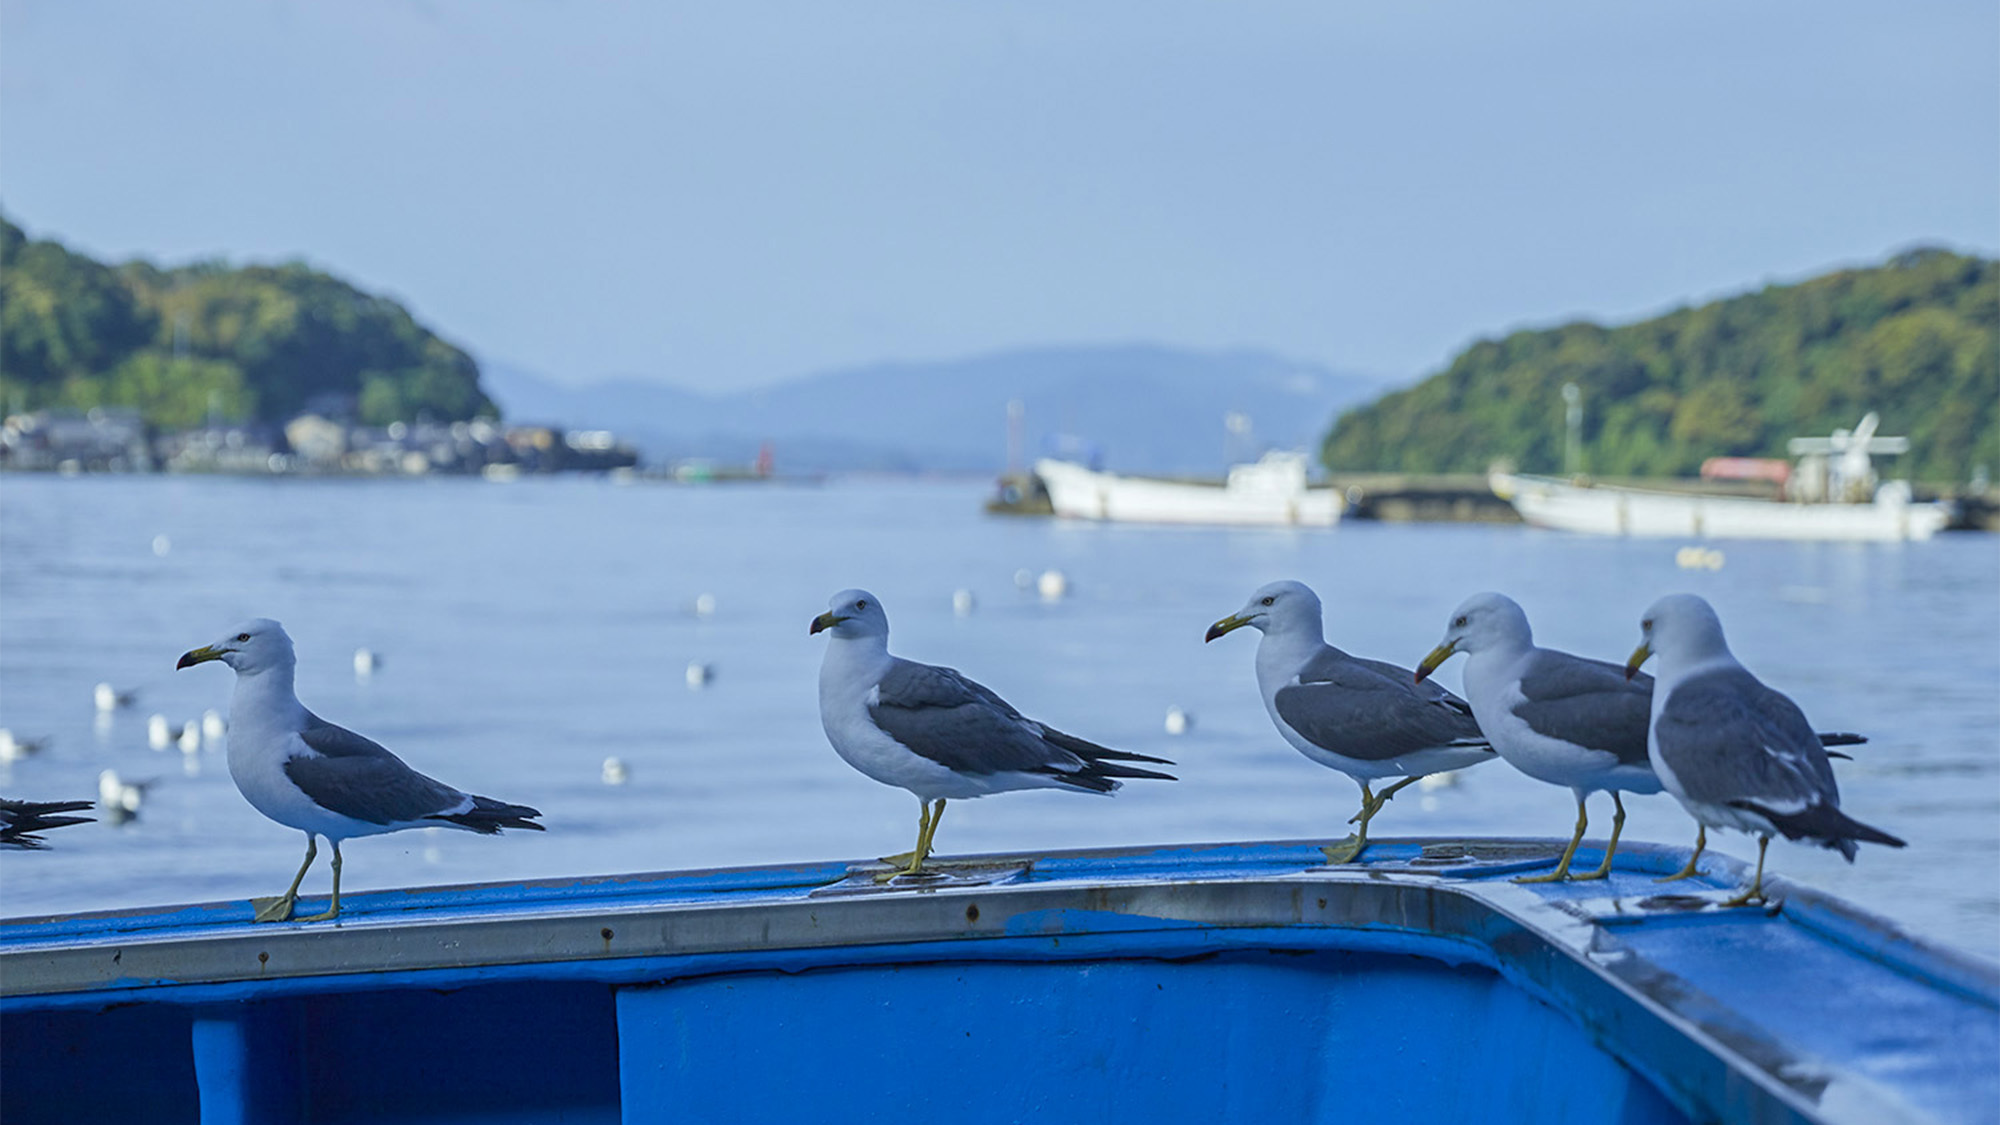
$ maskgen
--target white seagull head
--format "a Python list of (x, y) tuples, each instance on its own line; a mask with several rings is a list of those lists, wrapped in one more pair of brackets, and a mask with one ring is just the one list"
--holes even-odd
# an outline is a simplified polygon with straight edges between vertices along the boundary
[(1663, 670), (1668, 666), (1679, 667), (1730, 654), (1719, 618), (1710, 604), (1697, 595), (1683, 593), (1664, 596), (1647, 609), (1641, 620), (1642, 642), (1627, 662), (1628, 678), (1655, 652), (1661, 654)]
[(1421, 682), (1454, 653), (1463, 651), (1470, 654), (1499, 649), (1523, 649), (1533, 646), (1532, 631), (1524, 611), (1515, 601), (1505, 595), (1493, 592), (1482, 592), (1467, 599), (1454, 610), (1441, 641), (1421, 662), (1416, 671), (1416, 679)]
[(221, 640), (183, 654), (176, 665), (178, 670), (209, 661), (223, 662), (240, 674), (252, 674), (276, 668), (294, 667), (296, 659), (292, 641), (278, 621), (258, 617), (236, 626)]
[(829, 610), (812, 620), (808, 634), (816, 634), (826, 630), (839, 639), (881, 638), (885, 644), (888, 633), (888, 620), (879, 600), (866, 590), (848, 588), (833, 596), (829, 602)]
[(1241, 610), (1210, 625), (1204, 641), (1212, 641), (1236, 629), (1248, 626), (1267, 634), (1305, 631), (1322, 640), (1322, 604), (1316, 593), (1302, 582), (1285, 580), (1269, 583), (1257, 589)]

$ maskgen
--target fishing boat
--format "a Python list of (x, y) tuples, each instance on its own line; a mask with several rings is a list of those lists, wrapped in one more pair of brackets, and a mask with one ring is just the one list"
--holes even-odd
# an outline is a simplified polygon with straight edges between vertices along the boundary
[(1871, 411), (1854, 430), (1837, 430), (1827, 438), (1793, 438), (1789, 451), (1799, 459), (1796, 471), (1782, 461), (1727, 458), (1712, 460), (1703, 476), (1756, 477), (1774, 482), (1778, 494), (1769, 497), (1708, 494), (1693, 491), (1632, 487), (1503, 472), (1490, 473), (1489, 484), (1495, 494), (1513, 504), (1526, 522), (1537, 526), (1585, 534), (1683, 538), (1899, 541), (1928, 539), (1951, 522), (1952, 510), (1946, 503), (1917, 503), (1907, 482), (1877, 480), (1871, 455), (1907, 452), (1907, 438), (1874, 436), (1879, 417)]
[(1345, 506), (1342, 494), (1329, 488), (1309, 486), (1306, 455), (1287, 451), (1271, 451), (1255, 462), (1231, 466), (1223, 483), (1211, 483), (1113, 474), (1067, 460), (1041, 459), (1034, 466), (1057, 516), (1098, 521), (1212, 525), (1328, 526), (1338, 523)]
[(237, 902), (0, 922), (0, 1104), (8, 1121), (1026, 1121), (1759, 1122), (1992, 1122), (2000, 1112), (2000, 971), (1807, 888), (1768, 878), (1773, 908), (1721, 908), (1745, 871), (1711, 852), (1700, 877), (1665, 890), (1652, 880), (1686, 860), (1677, 848), (1627, 844), (1608, 882), (1518, 885), (1509, 877), (1553, 862), (1555, 841), (1414, 839), (1373, 843), (1360, 864), (1326, 867), (1317, 841), (1148, 847), (950, 861), (926, 881), (877, 883), (882, 864), (829, 863), (349, 894), (339, 924), (252, 924), (249, 904)]

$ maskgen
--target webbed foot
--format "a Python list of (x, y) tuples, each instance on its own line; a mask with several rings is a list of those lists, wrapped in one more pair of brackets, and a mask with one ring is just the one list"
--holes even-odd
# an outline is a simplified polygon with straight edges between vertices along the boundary
[(292, 919), (296, 900), (294, 896), (283, 895), (271, 897), (254, 898), (249, 901), (254, 910), (253, 921), (258, 922), (282, 922)]
[(1353, 862), (1365, 848), (1365, 842), (1359, 836), (1351, 835), (1338, 843), (1322, 846), (1328, 865), (1339, 865)]
[(1550, 883), (1562, 881), (1570, 877), (1566, 868), (1559, 867), (1554, 871), (1540, 875), (1516, 877), (1513, 882), (1519, 884), (1527, 884)]
[(1764, 905), (1769, 902), (1759, 886), (1753, 886), (1740, 894), (1717, 904), (1722, 908), (1731, 908), (1744, 906), (1752, 904)]

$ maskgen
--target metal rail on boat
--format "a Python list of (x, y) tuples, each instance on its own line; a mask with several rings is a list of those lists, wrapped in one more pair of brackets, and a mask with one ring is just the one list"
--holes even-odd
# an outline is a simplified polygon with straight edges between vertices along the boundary
[(1742, 871), (1712, 855), (1701, 879), (1660, 888), (1651, 881), (1686, 859), (1679, 849), (1628, 844), (1608, 882), (1518, 886), (1507, 877), (1548, 863), (1552, 841), (1389, 840), (1371, 846), (1365, 863), (1327, 868), (1312, 842), (1156, 847), (963, 860), (932, 886), (876, 885), (873, 865), (821, 864), (351, 894), (341, 924), (251, 925), (246, 902), (0, 922), (0, 1112), (9, 1120), (842, 1120), (1230, 1120), (1898, 1122), (1994, 1121), (2000, 1110), (2000, 968), (1927, 943), (1836, 899), (1773, 879), (1775, 910), (1717, 908)]

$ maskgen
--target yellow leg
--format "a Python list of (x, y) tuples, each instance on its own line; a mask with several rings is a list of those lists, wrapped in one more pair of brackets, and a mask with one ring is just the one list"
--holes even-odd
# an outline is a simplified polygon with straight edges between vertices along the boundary
[(1616, 790), (1612, 790), (1615, 810), (1613, 829), (1605, 850), (1602, 862), (1598, 868), (1587, 874), (1575, 876), (1576, 881), (1587, 881), (1607, 878), (1611, 870), (1618, 842), (1626, 816), (1620, 793)]
[(1587, 827), (1587, 816), (1584, 796), (1580, 794), (1577, 797), (1578, 817), (1573, 835), (1559, 862), (1555, 871), (1543, 875), (1518, 877), (1513, 881), (1517, 883), (1539, 883), (1560, 881), (1568, 877), (1569, 867)]
[(933, 853), (935, 836), (940, 825), (946, 802), (944, 798), (938, 798), (934, 805), (928, 827), (922, 838), (917, 864), (918, 868)]
[[(919, 824), (917, 843), (919, 849), (923, 846), (931, 829), (930, 811), (928, 802), (919, 799)], [(880, 862), (899, 868), (907, 866), (918, 854), (917, 848), (912, 850), (880, 858)]]
[(1349, 822), (1358, 825), (1357, 830), (1340, 842), (1321, 847), (1329, 865), (1343, 864), (1351, 862), (1358, 857), (1366, 845), (1368, 824), (1381, 802), (1374, 795), (1368, 782), (1360, 781), (1363, 799), (1361, 809)]
[(1719, 905), (1726, 908), (1746, 905), (1753, 901), (1760, 903), (1767, 901), (1761, 889), (1762, 875), (1767, 847), (1770, 840), (1769, 835), (1759, 836), (1759, 856), (1754, 880), (1752, 886), (1741, 894), (1723, 902)]
[(274, 922), (285, 921), (291, 918), (296, 901), (298, 889), (305, 875), (316, 857), (316, 837), (308, 832), (308, 847), (304, 861), (286, 892), (281, 896), (251, 899), (255, 922)]
[(333, 846), (333, 854), (331, 862), (332, 876), (332, 896), (330, 908), (323, 913), (298, 919), (307, 922), (331, 920), (340, 914), (340, 886), (342, 867), (342, 859), (339, 841), (334, 841)]
[(1698, 835), (1694, 850), (1684, 867), (1675, 873), (1655, 879), (1655, 883), (1683, 880), (1698, 875), (1697, 864), (1705, 849), (1706, 842), (1705, 833), (1705, 825), (1698, 825)]
[(908, 861), (894, 870), (875, 876), (877, 882), (888, 882), (901, 875), (912, 875), (920, 872), (933, 846), (934, 837), (941, 821), (946, 801), (939, 797), (931, 808), (924, 808), (920, 801), (920, 820), (918, 840), (912, 852), (889, 858), (886, 862)]
[(1348, 823), (1358, 823), (1366, 819), (1371, 819), (1398, 792), (1421, 778), (1414, 776), (1399, 781), (1378, 795), (1369, 796), (1367, 784), (1363, 784), (1364, 800), (1362, 809)]

